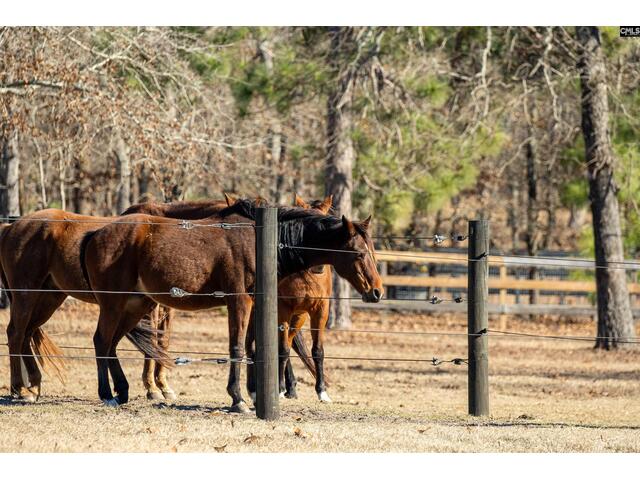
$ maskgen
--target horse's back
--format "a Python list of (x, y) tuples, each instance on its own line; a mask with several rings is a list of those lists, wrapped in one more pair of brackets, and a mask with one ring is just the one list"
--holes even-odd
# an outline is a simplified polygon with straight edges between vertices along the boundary
[(228, 206), (225, 201), (186, 201), (184, 202), (160, 203), (151, 202), (136, 204), (130, 207), (122, 213), (122, 215), (141, 214), (146, 214), (154, 216), (192, 220), (205, 218), (216, 214)]
[(3, 230), (0, 240), (0, 253), (4, 272), (14, 286), (28, 286), (42, 283), (46, 277), (50, 276), (60, 290), (83, 290), (88, 288), (83, 276), (79, 256), (82, 239), (87, 232), (95, 230), (113, 220), (103, 217), (92, 217), (73, 213), (58, 209), (45, 209), (25, 215)]

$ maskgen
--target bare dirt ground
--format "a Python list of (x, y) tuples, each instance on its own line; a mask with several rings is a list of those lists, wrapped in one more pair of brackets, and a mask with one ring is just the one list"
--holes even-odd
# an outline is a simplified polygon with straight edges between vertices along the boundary
[[(639, 452), (640, 444), (640, 348), (616, 352), (594, 352), (591, 343), (532, 339), (490, 337), (490, 386), (491, 418), (479, 420), (467, 416), (466, 366), (447, 364), (437, 367), (422, 363), (325, 360), (326, 368), (332, 382), (328, 391), (335, 402), (323, 405), (316, 399), (311, 376), (296, 359), (299, 400), (281, 399), (281, 420), (263, 423), (254, 416), (225, 413), (229, 400), (226, 390), (227, 365), (196, 364), (174, 368), (171, 379), (179, 398), (176, 402), (147, 402), (140, 379), (142, 361), (123, 362), (131, 387), (131, 402), (116, 409), (102, 406), (98, 400), (94, 360), (68, 359), (68, 378), (65, 385), (45, 373), (42, 398), (35, 404), (22, 404), (10, 400), (8, 357), (0, 357), (0, 452), (102, 452), (106, 451), (167, 452), (199, 451), (222, 452), (294, 452), (311, 451), (350, 452)], [(466, 337), (335, 332), (328, 334), (325, 351), (327, 356), (418, 358), (441, 358), (466, 357)], [(226, 319), (219, 310), (195, 314), (177, 312), (172, 349), (226, 352)], [(355, 312), (355, 329), (466, 332), (464, 316)], [(97, 316), (97, 308), (70, 301), (44, 327), (60, 345), (90, 346)], [(540, 319), (535, 322), (511, 319), (507, 328), (514, 331), (567, 335), (594, 335), (595, 327), (591, 321)], [(8, 311), (0, 312), (1, 343), (5, 342)], [(93, 351), (67, 351), (71, 354), (93, 355)], [(2, 346), (0, 353), (6, 356), (7, 348)], [(121, 356), (140, 356), (123, 352)]]

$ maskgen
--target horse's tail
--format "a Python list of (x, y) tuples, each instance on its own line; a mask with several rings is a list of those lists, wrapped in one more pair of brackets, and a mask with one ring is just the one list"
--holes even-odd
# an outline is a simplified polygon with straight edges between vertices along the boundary
[(31, 339), (31, 344), (38, 364), (46, 371), (54, 373), (57, 378), (64, 384), (66, 379), (65, 371), (66, 367), (62, 350), (46, 335), (42, 329), (38, 326), (33, 333)]
[[(311, 374), (316, 378), (317, 374), (315, 364), (305, 342), (301, 331), (298, 331), (294, 337), (292, 343), (292, 347)], [(324, 377), (325, 381), (325, 385), (329, 387), (329, 382), (326, 373)]]
[[(65, 370), (66, 366), (63, 352), (39, 326), (34, 331), (31, 337), (31, 344), (36, 360), (42, 369), (48, 372), (51, 372), (64, 384), (66, 380)], [(0, 287), (8, 286), (6, 275), (0, 258), (0, 279), (1, 283)], [(8, 228), (11, 224), (9, 223), (0, 223), (0, 243), (3, 240)], [(11, 304), (11, 291), (3, 290)], [(1, 304), (0, 307), (5, 308)]]
[(162, 332), (152, 326), (148, 319), (143, 318), (126, 336), (138, 350), (146, 356), (153, 359), (158, 363), (168, 368), (173, 367), (173, 362), (168, 353), (168, 350), (157, 342), (158, 334)]

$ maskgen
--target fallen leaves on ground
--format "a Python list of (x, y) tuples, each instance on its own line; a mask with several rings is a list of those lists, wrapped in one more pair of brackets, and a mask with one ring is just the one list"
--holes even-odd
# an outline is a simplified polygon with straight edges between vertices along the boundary
[(255, 442), (260, 439), (260, 437), (256, 435), (251, 434), (243, 440), (243, 444), (244, 443), (250, 444)]

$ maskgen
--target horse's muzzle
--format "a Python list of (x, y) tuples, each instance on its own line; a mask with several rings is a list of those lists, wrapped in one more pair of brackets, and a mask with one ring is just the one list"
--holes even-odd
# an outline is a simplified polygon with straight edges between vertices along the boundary
[(383, 291), (381, 289), (375, 288), (371, 290), (362, 294), (362, 300), (367, 303), (378, 303), (381, 299), (383, 295)]

